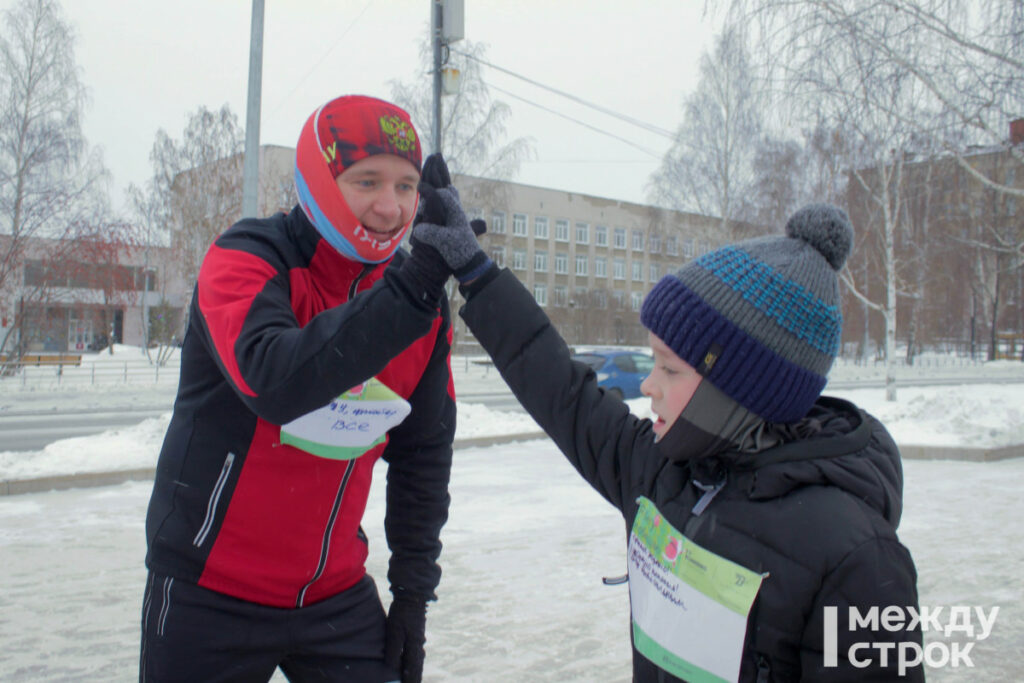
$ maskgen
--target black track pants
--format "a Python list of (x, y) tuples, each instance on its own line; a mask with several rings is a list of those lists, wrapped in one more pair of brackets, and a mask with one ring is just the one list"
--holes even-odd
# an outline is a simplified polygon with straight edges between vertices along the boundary
[(398, 681), (398, 673), (385, 667), (382, 660), (386, 617), (372, 578), (367, 576), (345, 592), (309, 606), (295, 609), (274, 608), (244, 601), (150, 571), (143, 604), (140, 682), (151, 683), (171, 681), (267, 682), (279, 666), (290, 681), (328, 681), (362, 683)]

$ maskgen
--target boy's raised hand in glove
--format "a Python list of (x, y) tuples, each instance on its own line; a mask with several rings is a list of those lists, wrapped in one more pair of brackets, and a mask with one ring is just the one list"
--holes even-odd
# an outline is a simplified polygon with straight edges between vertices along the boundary
[(461, 206), (458, 192), (451, 182), (449, 171), (440, 153), (429, 155), (424, 164), (418, 189), (420, 194), (420, 213), (413, 227), (411, 241), (414, 249), (428, 247), (436, 251), (440, 256), (449, 270), (463, 283), (473, 280), (488, 269), (491, 261), (479, 246), (476, 236), (485, 230), (484, 221), (473, 221), (478, 225), (471, 225)]

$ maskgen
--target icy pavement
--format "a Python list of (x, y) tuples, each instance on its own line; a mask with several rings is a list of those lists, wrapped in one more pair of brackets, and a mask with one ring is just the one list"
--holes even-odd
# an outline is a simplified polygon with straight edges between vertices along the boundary
[[(451, 519), (445, 529), (440, 600), (429, 608), (426, 682), (629, 681), (628, 588), (602, 586), (600, 577), (624, 573), (624, 528), (620, 516), (579, 478), (547, 440), (457, 451), (453, 474)], [(0, 681), (136, 681), (140, 607), (144, 580), (144, 517), (151, 484), (138, 482), (116, 486), (0, 498)], [(1024, 534), (1023, 459), (989, 463), (910, 461), (906, 463), (906, 500), (901, 536), (916, 558), (922, 605), (1001, 607), (991, 636), (974, 644), (970, 652), (973, 668), (929, 669), (929, 681), (1018, 681), (1024, 656)], [(378, 472), (364, 526), (371, 540), (370, 570), (386, 595), (382, 475)], [(926, 642), (964, 639), (928, 632)]]

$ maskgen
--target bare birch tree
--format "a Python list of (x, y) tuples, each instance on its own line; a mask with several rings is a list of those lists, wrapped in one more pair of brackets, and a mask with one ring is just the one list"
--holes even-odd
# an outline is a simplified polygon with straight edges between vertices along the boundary
[[(922, 96), (948, 117), (946, 126), (936, 128), (934, 120), (903, 119), (906, 125), (944, 145), (944, 151), (960, 160), (965, 171), (1003, 192), (1024, 197), (1023, 191), (964, 162), (965, 144), (1005, 146), (1007, 142), (1007, 124), (1024, 112), (1024, 4), (1019, 0), (812, 0), (796, 3), (786, 0), (731, 0), (732, 20), (757, 26), (766, 50), (762, 56), (776, 64), (786, 61), (795, 47), (819, 49), (823, 58), (832, 45), (830, 37), (841, 34), (890, 68), (899, 69), (920, 86)], [(1024, 164), (1024, 149), (1011, 151), (1018, 164)], [(892, 108), (891, 115), (901, 117), (904, 113)], [(874, 106), (885, 107), (886, 103), (880, 99)]]
[[(127, 192), (132, 212), (139, 229), (140, 248), (143, 253), (143, 271), (149, 273), (154, 248), (166, 244), (168, 239), (167, 226), (171, 223), (168, 202), (158, 191), (152, 178), (144, 189), (134, 184), (130, 185)], [(151, 364), (163, 366), (172, 352), (174, 341), (179, 330), (173, 317), (173, 307), (162, 303), (153, 310), (148, 305), (148, 282), (146, 282), (140, 309), (144, 353)], [(162, 279), (161, 286), (166, 286)]]
[(727, 232), (730, 222), (750, 217), (749, 206), (746, 202), (754, 183), (753, 165), (762, 128), (760, 90), (741, 32), (726, 30), (716, 40), (713, 52), (703, 54), (700, 64), (700, 77), (696, 90), (684, 99), (683, 117), (674, 142), (648, 183), (648, 196), (652, 202), (668, 208), (721, 217), (723, 230)]
[(216, 237), (240, 218), (241, 210), (244, 133), (235, 115), (227, 104), (216, 110), (201, 107), (190, 115), (181, 140), (174, 140), (162, 129), (158, 131), (150, 157), (154, 172), (149, 199), (143, 199), (141, 205), (167, 222), (168, 240), (186, 283), (194, 285), (203, 256)]
[[(6, 347), (16, 327), (20, 336), (24, 330), (22, 313), (43, 295), (38, 287), (25, 288), (22, 277), (27, 250), (36, 240), (35, 253), (44, 248), (57, 250), (47, 260), (60, 261), (60, 245), (75, 239), (78, 233), (105, 206), (105, 171), (98, 153), (90, 151), (80, 126), (86, 97), (74, 59), (74, 34), (53, 0), (23, 0), (4, 13), (4, 29), (0, 36), (0, 220), (3, 239), (0, 243), (0, 307), (15, 319), (0, 343), (0, 352)], [(24, 346), (20, 339), (16, 352)]]
[[(943, 235), (973, 254), (976, 312), (985, 311), (985, 315), (972, 315), (972, 345), (974, 320), (984, 317), (989, 328), (991, 356), (1003, 301), (1015, 295), (1018, 309), (1023, 305), (1017, 293), (1024, 268), (1024, 226), (1012, 217), (1024, 196), (1024, 156), (1023, 131), (1011, 133), (1011, 123), (1024, 128), (1024, 4), (1019, 0), (812, 0), (796, 3), (785, 0), (732, 0), (730, 18), (762, 36), (758, 59), (780, 67), (779, 92), (788, 92), (795, 72), (804, 71), (810, 61), (830, 59), (834, 50), (854, 45), (887, 71), (913, 82), (919, 107), (908, 113), (901, 102), (888, 99), (886, 90), (865, 89), (861, 97), (871, 108), (900, 121), (916, 141), (918, 149), (931, 149), (933, 158), (951, 159), (973, 195), (989, 195), (986, 208), (1002, 207), (1000, 214), (984, 221), (960, 212), (961, 222), (969, 223), (968, 236)], [(951, 213), (949, 205), (939, 201), (933, 209)], [(1002, 163), (987, 163), (985, 153), (994, 154)], [(1011, 307), (1006, 319), (1020, 320)], [(931, 115), (918, 115), (925, 108)], [(914, 334), (914, 317), (909, 334)]]

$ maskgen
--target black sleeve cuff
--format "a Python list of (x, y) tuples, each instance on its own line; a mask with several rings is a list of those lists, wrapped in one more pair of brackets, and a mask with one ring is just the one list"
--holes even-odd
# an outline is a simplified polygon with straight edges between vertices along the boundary
[(487, 284), (493, 280), (500, 274), (501, 270), (495, 263), (490, 262), (489, 266), (480, 276), (468, 283), (459, 286), (459, 290), (463, 297), (468, 301), (478, 292), (484, 288)]

